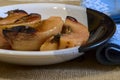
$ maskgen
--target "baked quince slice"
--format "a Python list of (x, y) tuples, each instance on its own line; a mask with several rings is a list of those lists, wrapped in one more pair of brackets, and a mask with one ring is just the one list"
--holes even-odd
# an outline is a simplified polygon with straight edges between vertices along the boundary
[(19, 10), (17, 9), (15, 10), (11, 10), (7, 12), (8, 16), (4, 18), (1, 17), (0, 21), (0, 25), (10, 24), (13, 23), (18, 19), (27, 15), (29, 14), (25, 11), (23, 10)]
[(88, 28), (79, 22), (74, 18), (70, 16), (67, 16), (67, 17), (64, 24), (62, 31), (62, 37), (61, 35), (59, 42), (60, 40), (59, 45), (59, 49), (71, 48), (72, 47), (78, 46), (82, 46), (86, 44), (89, 37), (89, 33)]
[(10, 44), (12, 48), (12, 49), (16, 50), (29, 51), (34, 51), (39, 50), (41, 45), (49, 38), (52, 36), (57, 34), (61, 32), (63, 24), (63, 22), (61, 18), (59, 17), (51, 17), (47, 19), (42, 21), (41, 23), (42, 24), (38, 26), (40, 27), (35, 28), (28, 26), (18, 26), (9, 28), (3, 29), (3, 34), (4, 36)]
[(34, 13), (27, 15), (16, 20), (14, 23), (10, 24), (0, 25), (0, 27), (1, 29), (10, 28), (18, 26), (27, 26), (36, 28), (37, 27), (41, 24), (41, 15), (39, 14)]

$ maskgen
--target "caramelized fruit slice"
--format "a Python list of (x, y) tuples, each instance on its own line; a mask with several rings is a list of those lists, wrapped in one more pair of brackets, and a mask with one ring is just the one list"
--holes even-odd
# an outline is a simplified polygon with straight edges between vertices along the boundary
[(38, 27), (41, 23), (41, 15), (33, 13), (31, 14), (30, 14), (21, 18), (16, 20), (15, 23), (12, 24), (0, 25), (0, 28), (5, 29), (5, 28), (9, 28), (17, 26), (24, 26), (22, 25), (26, 26), (33, 27), (35, 28)]
[(4, 18), (1, 18), (0, 21), (0, 25), (9, 24), (13, 23), (18, 19), (24, 16), (28, 15), (28, 13), (23, 10), (21, 10), (15, 9), (17, 10), (12, 10), (7, 12), (8, 16)]
[(85, 45), (89, 37), (89, 32), (87, 27), (80, 23), (74, 18), (69, 16), (67, 16), (65, 23), (63, 27), (63, 31), (62, 32), (63, 34), (60, 39), (59, 45), (59, 49), (63, 49), (72, 47)]

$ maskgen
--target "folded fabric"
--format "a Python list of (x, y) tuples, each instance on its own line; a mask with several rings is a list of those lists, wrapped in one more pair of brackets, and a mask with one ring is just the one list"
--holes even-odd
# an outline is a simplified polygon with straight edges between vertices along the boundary
[(118, 14), (109, 16), (114, 20), (115, 23), (120, 23), (120, 13)]
[(116, 31), (112, 38), (104, 45), (99, 47), (96, 52), (96, 57), (99, 63), (100, 61), (101, 64), (110, 65), (120, 65), (120, 24), (118, 24), (116, 28)]

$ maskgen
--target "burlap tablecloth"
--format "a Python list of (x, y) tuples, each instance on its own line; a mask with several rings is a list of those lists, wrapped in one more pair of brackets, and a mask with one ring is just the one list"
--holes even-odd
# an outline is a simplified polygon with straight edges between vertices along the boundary
[[(95, 51), (89, 51), (89, 54), (88, 51), (85, 55), (73, 60), (66, 62), (58, 64), (43, 66), (25, 66), (17, 65), (1, 62), (0, 63), (0, 80), (120, 80), (120, 66), (107, 66), (99, 64), (95, 58)], [(0, 6), (12, 4), (25, 3), (25, 2), (12, 1), (0, 0)], [(69, 1), (64, 0), (66, 1), (58, 1), (61, 3), (72, 4), (79, 5), (79, 0), (77, 1)], [(50, 2), (48, 1), (43, 1), (46, 2)], [(41, 0), (40, 2), (42, 2)]]

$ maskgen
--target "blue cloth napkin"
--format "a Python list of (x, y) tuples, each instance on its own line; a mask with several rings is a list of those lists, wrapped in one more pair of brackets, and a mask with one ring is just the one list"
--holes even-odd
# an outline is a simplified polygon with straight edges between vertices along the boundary
[(99, 63), (100, 61), (101, 64), (110, 65), (120, 65), (120, 24), (117, 24), (116, 31), (112, 38), (104, 45), (99, 47), (96, 52), (96, 57)]

